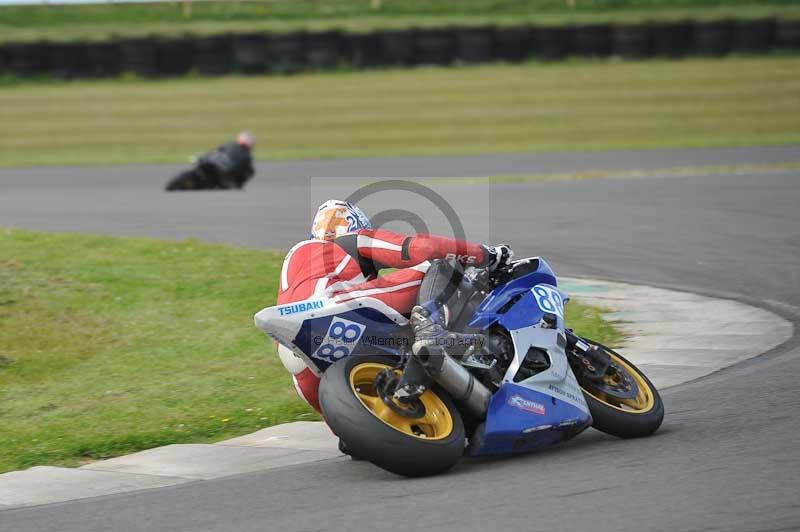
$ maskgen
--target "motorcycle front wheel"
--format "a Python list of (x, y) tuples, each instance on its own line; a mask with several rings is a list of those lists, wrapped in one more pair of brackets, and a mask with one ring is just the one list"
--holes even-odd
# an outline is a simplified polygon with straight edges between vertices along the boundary
[(182, 172), (168, 182), (165, 188), (166, 191), (194, 190), (202, 188), (201, 183), (197, 169), (191, 169)]
[(632, 438), (648, 436), (656, 431), (661, 425), (664, 414), (663, 402), (657, 390), (643, 372), (617, 352), (599, 343), (584, 339), (588, 343), (602, 348), (611, 358), (611, 371), (600, 380), (578, 379), (593, 419), (592, 426), (601, 431), (622, 438)]
[(455, 465), (462, 455), (465, 445), (465, 430), (460, 414), (451, 398), (438, 387), (429, 388), (412, 404), (397, 403), (378, 383), (392, 375), (399, 378), (401, 371), (396, 367), (396, 359), (378, 355), (352, 355), (335, 363), (325, 371), (319, 386), (319, 398), (324, 418), (333, 431), (357, 457), (367, 460), (388, 471), (402, 476), (417, 477), (441, 473)]

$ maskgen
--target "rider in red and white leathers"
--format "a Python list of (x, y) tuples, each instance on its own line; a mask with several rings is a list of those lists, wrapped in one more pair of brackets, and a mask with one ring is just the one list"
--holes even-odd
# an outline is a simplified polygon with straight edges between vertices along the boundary
[[(419, 287), (430, 266), (430, 260), (441, 259), (453, 260), (466, 265), (484, 266), (497, 260), (499, 248), (475, 244), (427, 234), (409, 236), (388, 231), (371, 229), (368, 219), (358, 207), (344, 201), (330, 200), (319, 207), (312, 226), (311, 239), (296, 244), (286, 256), (281, 272), (278, 303), (284, 304), (325, 297), (341, 302), (359, 298), (371, 298), (379, 300), (401, 314), (408, 315), (416, 303)], [(284, 364), (292, 374), (298, 392), (315, 410), (320, 411), (317, 393), (319, 379), (302, 360), (285, 347), (279, 345), (279, 353)], [(398, 268), (397, 271), (378, 277), (378, 271), (383, 268)]]

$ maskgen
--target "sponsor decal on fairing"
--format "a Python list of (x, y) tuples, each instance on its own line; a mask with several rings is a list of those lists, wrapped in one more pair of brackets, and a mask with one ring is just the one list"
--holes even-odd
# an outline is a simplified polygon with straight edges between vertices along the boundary
[(544, 415), (546, 412), (545, 406), (541, 403), (526, 399), (519, 395), (512, 395), (508, 401), (509, 405), (524, 411), (540, 415)]
[(336, 316), (331, 322), (325, 336), (321, 341), (319, 346), (311, 356), (329, 363), (333, 363), (350, 355), (366, 329), (365, 325)]
[(279, 307), (276, 308), (282, 316), (300, 313), (323, 308), (324, 306), (324, 300), (316, 300), (312, 301), (305, 301), (297, 303)]

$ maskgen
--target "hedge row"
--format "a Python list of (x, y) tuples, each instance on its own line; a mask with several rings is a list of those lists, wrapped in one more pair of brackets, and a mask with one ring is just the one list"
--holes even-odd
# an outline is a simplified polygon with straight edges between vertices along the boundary
[(582, 25), (563, 27), (452, 27), (436, 29), (389, 30), (365, 34), (352, 34), (337, 32), (273, 34), (255, 33), (201, 37), (123, 39), (99, 43), (8, 43), (0, 48), (0, 72), (23, 77), (49, 75), (65, 78), (115, 76), (127, 70), (144, 77), (177, 76), (194, 70), (204, 75), (222, 75), (234, 72), (250, 74), (265, 73), (292, 73), (300, 71), (333, 69), (342, 66), (360, 68), (502, 61), (522, 61), (530, 58), (557, 60), (568, 56), (641, 58), (654, 56), (679, 57), (690, 55), (720, 56), (729, 53), (764, 53), (774, 49), (800, 49), (800, 20), (761, 20), (657, 23), (614, 25)]

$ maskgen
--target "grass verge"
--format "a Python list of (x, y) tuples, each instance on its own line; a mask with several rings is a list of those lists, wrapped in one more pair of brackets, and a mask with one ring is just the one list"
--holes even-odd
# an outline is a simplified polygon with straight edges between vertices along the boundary
[(608, 61), (459, 68), (317, 74), (288, 77), (189, 79), (162, 81), (94, 81), (11, 86), (0, 88), (0, 166), (166, 162), (185, 161), (188, 155), (212, 147), (241, 129), (251, 129), (262, 139), (256, 155), (273, 159), (547, 151), (800, 144), (800, 57), (767, 57), (672, 61), (618, 62)]
[[(172, 443), (211, 442), (251, 432), (276, 423), (317, 418), (295, 394), (290, 378), (281, 365), (270, 342), (252, 325), (252, 313), (274, 302), (282, 253), (243, 249), (194, 241), (174, 243), (145, 239), (42, 233), (0, 228), (0, 473), (43, 464), (72, 465)], [(621, 337), (602, 317), (602, 311), (573, 302), (568, 307), (568, 321), (578, 332), (614, 345)]]
[(645, 20), (707, 19), (712, 18), (800, 17), (800, 8), (791, 0), (579, 0), (438, 0), (434, 2), (422, 0), (387, 0), (372, 2), (365, 0), (275, 0), (267, 2), (195, 2), (187, 12), (184, 2), (165, 2), (158, 4), (85, 5), (73, 6), (0, 6), (0, 41), (45, 39), (56, 40), (84, 39), (97, 40), (111, 37), (152, 34), (173, 35), (185, 32), (212, 34), (236, 31), (274, 31), (339, 29), (357, 31), (389, 28), (495, 24), (500, 25), (617, 22), (633, 22)]

